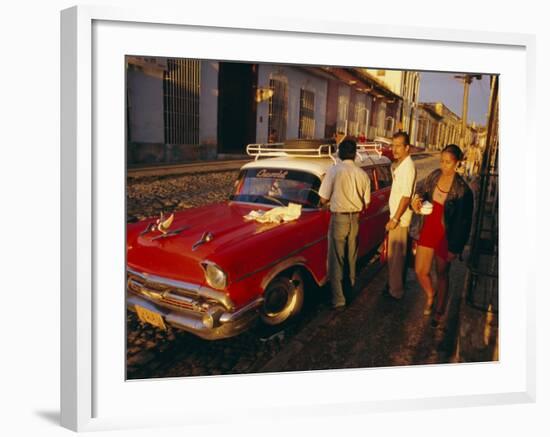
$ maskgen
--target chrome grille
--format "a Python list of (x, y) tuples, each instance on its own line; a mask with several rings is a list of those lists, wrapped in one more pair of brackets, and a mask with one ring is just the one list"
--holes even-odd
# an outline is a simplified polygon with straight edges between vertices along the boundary
[(139, 295), (157, 303), (190, 311), (202, 313), (206, 312), (209, 307), (216, 303), (200, 297), (196, 291), (178, 288), (165, 284), (145, 279), (142, 277), (128, 272), (127, 287), (129, 291)]

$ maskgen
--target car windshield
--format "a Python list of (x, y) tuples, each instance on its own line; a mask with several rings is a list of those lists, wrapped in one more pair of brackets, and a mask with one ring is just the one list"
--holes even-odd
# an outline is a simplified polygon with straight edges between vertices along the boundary
[(240, 173), (239, 177), (235, 184), (235, 192), (229, 199), (237, 201), (270, 204), (281, 206), (287, 206), (289, 202), (300, 204), (305, 207), (314, 208), (318, 207), (319, 203), (319, 198), (318, 191), (320, 184), (320, 179), (314, 175), (309, 173), (300, 171), (283, 169), (263, 168), (256, 168), (244, 170)]

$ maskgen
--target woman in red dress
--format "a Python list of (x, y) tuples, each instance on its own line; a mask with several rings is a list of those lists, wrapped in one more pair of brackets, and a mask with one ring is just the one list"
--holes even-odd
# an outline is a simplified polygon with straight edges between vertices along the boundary
[[(416, 216), (421, 220), (413, 220), (417, 225), (411, 224), (410, 231), (412, 238), (416, 240), (415, 271), (419, 282), (426, 294), (426, 302), (424, 315), (429, 315), (434, 311), (433, 324), (437, 325), (444, 315), (447, 303), (447, 294), (449, 283), (449, 273), (451, 262), (462, 252), (470, 233), (473, 209), (473, 194), (466, 182), (457, 174), (456, 170), (462, 158), (462, 151), (458, 146), (451, 144), (442, 151), (440, 161), (440, 168), (431, 173), (426, 179), (423, 185), (423, 189), (413, 199), (411, 205), (415, 213), (422, 214), (422, 204), (426, 201), (430, 202), (433, 207), (430, 214)], [(437, 277), (437, 286), (434, 287), (430, 273), (435, 253)]]

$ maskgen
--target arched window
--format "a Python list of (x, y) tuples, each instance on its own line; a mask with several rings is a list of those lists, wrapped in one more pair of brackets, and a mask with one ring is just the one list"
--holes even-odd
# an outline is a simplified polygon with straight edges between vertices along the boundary
[(300, 91), (300, 101), (299, 124), (299, 138), (303, 138), (310, 139), (314, 137), (315, 125), (315, 110), (314, 112), (315, 104), (315, 93), (302, 88)]
[(273, 94), (269, 101), (268, 132), (268, 142), (280, 142), (286, 139), (287, 122), (288, 114), (288, 83), (285, 77), (274, 77), (270, 79), (269, 84), (270, 89), (273, 90)]

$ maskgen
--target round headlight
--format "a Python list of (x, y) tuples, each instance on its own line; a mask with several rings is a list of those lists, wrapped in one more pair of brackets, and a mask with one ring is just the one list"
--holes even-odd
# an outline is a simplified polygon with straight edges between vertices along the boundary
[(207, 263), (209, 264), (205, 264), (205, 277), (208, 284), (212, 287), (216, 289), (220, 289), (220, 290), (225, 288), (227, 284), (227, 276), (223, 270), (214, 264)]

